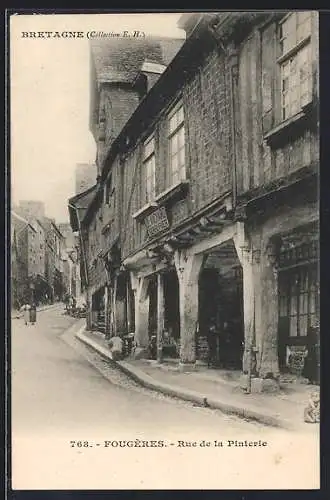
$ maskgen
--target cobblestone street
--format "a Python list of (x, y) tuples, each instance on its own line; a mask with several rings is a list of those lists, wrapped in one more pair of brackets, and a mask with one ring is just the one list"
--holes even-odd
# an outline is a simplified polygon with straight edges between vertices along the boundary
[[(317, 453), (318, 439), (314, 433), (297, 436), (225, 415), (220, 412), (194, 406), (140, 387), (77, 340), (73, 335), (80, 323), (63, 314), (62, 306), (39, 313), (36, 326), (25, 326), (22, 319), (12, 320), (12, 478), (14, 489), (99, 489), (200, 488), (208, 476), (208, 488), (247, 488), (289, 488), (318, 487), (317, 461), (310, 462), (310, 457)], [(245, 465), (253, 460), (259, 471), (255, 477)], [(239, 446), (235, 441), (257, 442), (257, 446)], [(203, 441), (210, 441), (210, 446), (200, 446)], [(304, 455), (298, 452), (304, 446)], [(305, 470), (303, 479), (300, 471)]]

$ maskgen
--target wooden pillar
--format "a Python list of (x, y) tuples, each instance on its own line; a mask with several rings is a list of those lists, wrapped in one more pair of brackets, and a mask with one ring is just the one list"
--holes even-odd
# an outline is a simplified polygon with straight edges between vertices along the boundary
[(131, 276), (132, 288), (134, 293), (135, 309), (135, 341), (137, 346), (136, 351), (136, 356), (140, 355), (142, 356), (146, 355), (149, 341), (148, 329), (149, 309), (149, 304), (148, 287), (149, 281), (147, 277), (137, 277), (135, 273), (131, 272)]
[(236, 233), (233, 239), (238, 257), (242, 267), (243, 275), (243, 300), (244, 322), (244, 338), (243, 369), (243, 373), (247, 373), (251, 374), (251, 370), (254, 371), (256, 367), (253, 367), (255, 354), (255, 293), (254, 270), (254, 253), (251, 244), (246, 236), (244, 223), (238, 222), (236, 229)]
[(110, 336), (112, 337), (117, 335), (117, 323), (116, 306), (117, 286), (117, 276), (115, 276), (113, 280), (113, 283), (111, 297), (111, 310), (110, 323), (111, 325), (110, 330)]
[(261, 290), (261, 314), (262, 318), (261, 323), (263, 328), (260, 349), (260, 357), (259, 376), (262, 378), (277, 378), (279, 374), (278, 351), (278, 276), (276, 264), (276, 247), (275, 243), (269, 242), (267, 246), (263, 248), (261, 255), (261, 267), (260, 274), (261, 282), (260, 286)]
[(178, 275), (179, 283), (180, 313), (180, 364), (182, 368), (187, 368), (191, 365), (194, 366), (196, 361), (196, 330), (198, 319), (198, 283), (199, 275), (203, 262), (203, 254), (196, 255), (187, 253), (183, 251), (176, 251), (174, 255), (174, 259)]
[(157, 278), (157, 361), (160, 362), (162, 361), (162, 340), (164, 325), (164, 310), (165, 306), (164, 301), (164, 279), (162, 273), (158, 273)]
[(252, 249), (244, 249), (243, 252), (242, 266), (243, 270), (243, 299), (244, 321), (244, 345), (245, 345), (243, 357), (243, 372), (247, 372), (250, 370), (254, 371), (251, 365), (254, 363), (255, 341), (255, 323), (254, 319), (255, 311), (255, 290), (254, 285), (253, 260), (253, 254)]
[(91, 288), (87, 287), (86, 292), (86, 325), (88, 330), (91, 330), (92, 326), (92, 298), (91, 294), (90, 289)]
[(131, 303), (130, 284), (130, 278), (128, 277), (126, 281), (126, 316), (127, 320), (126, 324), (127, 328), (127, 333), (130, 333), (132, 329), (132, 325), (131, 310)]
[(105, 325), (105, 337), (107, 340), (110, 336), (110, 331), (109, 312), (109, 286), (106, 282), (104, 294), (104, 305)]

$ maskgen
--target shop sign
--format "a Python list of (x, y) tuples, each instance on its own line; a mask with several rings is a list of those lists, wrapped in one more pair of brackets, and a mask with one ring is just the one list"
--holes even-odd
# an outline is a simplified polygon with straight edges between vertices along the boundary
[(286, 364), (290, 372), (297, 375), (301, 375), (302, 371), (304, 367), (305, 358), (307, 354), (307, 346), (287, 346)]
[(156, 234), (169, 228), (169, 223), (166, 212), (165, 207), (161, 207), (146, 217), (144, 221), (149, 236), (153, 236)]

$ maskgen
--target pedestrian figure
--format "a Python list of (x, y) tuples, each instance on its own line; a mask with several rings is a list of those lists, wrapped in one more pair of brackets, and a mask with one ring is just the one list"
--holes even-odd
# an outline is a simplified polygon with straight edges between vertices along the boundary
[(304, 421), (307, 423), (319, 423), (320, 421), (320, 396), (318, 392), (314, 391), (310, 396), (310, 398), (307, 406), (304, 410)]
[(32, 303), (30, 310), (30, 320), (33, 326), (34, 324), (35, 326), (36, 320), (36, 304), (34, 303)]
[(157, 359), (157, 337), (156, 335), (152, 335), (150, 338), (148, 347), (149, 355), (151, 359)]
[(112, 355), (112, 359), (115, 360), (119, 360), (123, 359), (123, 342), (122, 338), (118, 336), (115, 336), (110, 339), (108, 344)]
[(25, 325), (29, 325), (28, 324), (30, 320), (30, 312), (31, 306), (27, 303), (25, 303), (20, 309), (20, 311), (23, 311), (23, 316), (25, 324)]

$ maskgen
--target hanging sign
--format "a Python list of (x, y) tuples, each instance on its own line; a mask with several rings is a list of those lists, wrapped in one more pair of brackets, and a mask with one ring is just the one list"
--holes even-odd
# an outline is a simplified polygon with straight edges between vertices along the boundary
[(149, 236), (153, 236), (156, 234), (169, 228), (169, 223), (166, 212), (165, 207), (161, 207), (156, 210), (145, 218), (144, 221)]

